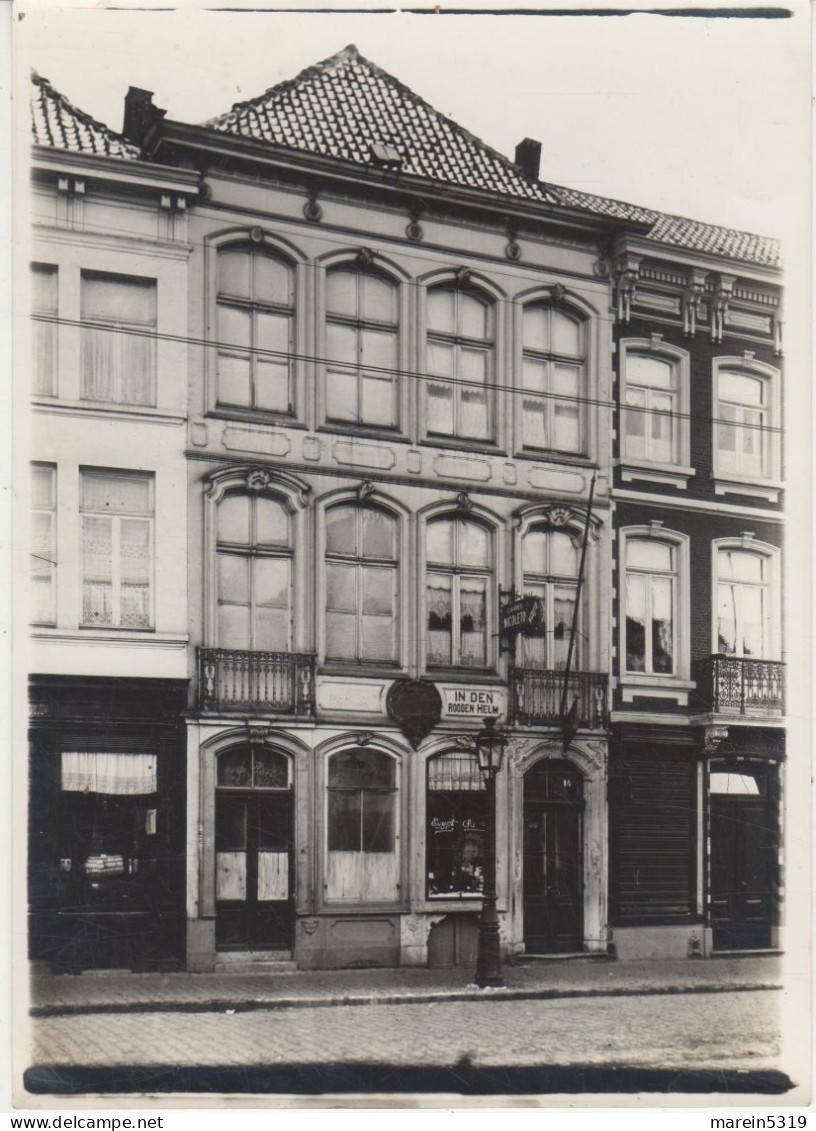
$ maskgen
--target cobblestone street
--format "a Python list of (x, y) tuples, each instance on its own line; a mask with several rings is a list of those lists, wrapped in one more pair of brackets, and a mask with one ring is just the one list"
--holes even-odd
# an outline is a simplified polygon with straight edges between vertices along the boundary
[(453, 1065), (463, 1059), (480, 1066), (595, 1065), (665, 1068), (693, 1067), (751, 1069), (779, 1067), (778, 992), (745, 992), (659, 996), (643, 995), (611, 999), (451, 1002), (187, 1014), (164, 1012), (52, 1017), (32, 1020), (33, 1064), (93, 1066), (151, 1065), (162, 1066), (238, 1066), (295, 1064)]

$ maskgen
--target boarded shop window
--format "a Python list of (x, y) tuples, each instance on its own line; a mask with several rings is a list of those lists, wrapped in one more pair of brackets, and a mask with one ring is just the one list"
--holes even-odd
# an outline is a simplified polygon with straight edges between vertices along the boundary
[(487, 794), (476, 758), (468, 753), (455, 751), (439, 755), (429, 760), (427, 766), (426, 825), (427, 894), (429, 898), (455, 897), (478, 894), (483, 888), (484, 846), (488, 819)]
[(353, 749), (333, 755), (328, 764), (326, 895), (328, 899), (343, 902), (381, 902), (398, 898), (398, 886), (396, 761), (382, 752)]

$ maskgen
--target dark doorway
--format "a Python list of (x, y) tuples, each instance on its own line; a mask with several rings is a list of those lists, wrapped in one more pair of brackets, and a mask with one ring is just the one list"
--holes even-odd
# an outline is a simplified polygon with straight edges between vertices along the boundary
[(542, 760), (532, 767), (524, 778), (524, 941), (527, 954), (567, 953), (583, 950), (582, 816), (583, 808), (583, 783), (581, 773), (566, 760)]
[(778, 841), (775, 767), (758, 763), (735, 763), (717, 763), (711, 766), (709, 780), (710, 859), (710, 917), (713, 950), (742, 950), (771, 948)]
[(289, 776), (289, 760), (278, 752), (261, 748), (241, 747), (220, 755), (216, 801), (216, 944), (219, 951), (291, 950), (293, 929), (292, 798)]

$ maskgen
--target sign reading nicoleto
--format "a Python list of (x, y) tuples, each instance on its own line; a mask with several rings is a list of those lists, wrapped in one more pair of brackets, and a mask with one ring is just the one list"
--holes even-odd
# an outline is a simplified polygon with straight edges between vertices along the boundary
[(533, 596), (525, 596), (514, 599), (500, 608), (501, 629), (502, 633), (513, 633), (529, 631), (543, 626), (544, 620), (544, 609), (541, 599)]
[(501, 688), (489, 689), (457, 685), (439, 686), (443, 702), (442, 718), (454, 718), (471, 717), (477, 719), (488, 717), (498, 717), (504, 715), (507, 709), (507, 691)]

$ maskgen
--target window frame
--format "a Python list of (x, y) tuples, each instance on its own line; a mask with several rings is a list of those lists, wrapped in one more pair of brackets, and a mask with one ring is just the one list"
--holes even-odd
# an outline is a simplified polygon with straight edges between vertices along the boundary
[[(689, 351), (663, 341), (662, 335), (656, 334), (649, 338), (624, 338), (619, 341), (619, 386), (618, 411), (620, 420), (619, 459), (622, 481), (627, 482), (637, 480), (670, 485), (682, 490), (687, 488), (689, 479), (697, 473), (690, 463), (690, 386), (691, 380)], [(627, 364), (629, 356), (641, 356), (658, 360), (670, 365), (673, 377), (671, 394), (674, 401), (671, 416), (671, 442), (677, 458), (669, 462), (648, 457), (642, 458), (632, 456), (627, 450), (627, 392), (630, 384), (627, 378)], [(652, 414), (651, 410), (642, 413), (649, 422)], [(652, 388), (631, 382), (637, 388)]]
[[(568, 302), (556, 300), (549, 294), (529, 298), (520, 305), (518, 325), (519, 349), (517, 392), (516, 396), (519, 403), (518, 447), (526, 455), (542, 458), (547, 454), (580, 460), (587, 457), (589, 441), (588, 383), (591, 330), (589, 314)], [(539, 396), (544, 406), (548, 436), (553, 437), (555, 433), (555, 407), (563, 395), (554, 393), (552, 387), (553, 369), (559, 363), (577, 364), (579, 375), (579, 388), (577, 396), (579, 445), (577, 449), (562, 449), (553, 445), (542, 447), (525, 441), (525, 413), (524, 400), (527, 395)], [(577, 323), (582, 350), (580, 354), (566, 354), (551, 348), (544, 350), (526, 345), (524, 338), (525, 312), (536, 309), (546, 310), (551, 325), (553, 311)], [(528, 358), (546, 365), (548, 387), (542, 394), (526, 388), (524, 378), (525, 364)], [(550, 325), (550, 341), (552, 348), (554, 336)]]
[[(757, 360), (749, 350), (740, 355), (715, 357), (712, 364), (712, 469), (716, 496), (730, 494), (745, 495), (763, 498), (771, 502), (778, 502), (780, 492), (784, 485), (782, 481), (782, 434), (776, 430), (782, 427), (781, 402), (781, 373), (779, 369)], [(757, 475), (749, 472), (744, 473), (739, 469), (727, 469), (722, 466), (719, 441), (720, 420), (723, 420), (719, 387), (722, 372), (729, 372), (761, 381), (766, 391), (766, 404), (762, 407), (767, 417), (764, 427), (772, 430), (765, 433), (763, 458), (766, 462), (767, 473)]]
[[(96, 630), (145, 633), (155, 632), (156, 624), (156, 473), (127, 469), (109, 469), (82, 465), (79, 469), (79, 555), (80, 583), (78, 587), (79, 605), (79, 627), (83, 630)], [(128, 520), (137, 519), (148, 524), (149, 535), (148, 544), (149, 559), (148, 582), (148, 624), (143, 626), (121, 625), (121, 523), (122, 519)], [(84, 519), (86, 515), (97, 518), (108, 518), (112, 520), (111, 535), (111, 590), (112, 624), (98, 624), (85, 621), (83, 613), (85, 580), (84, 537)], [(149, 483), (150, 510), (148, 514), (140, 513), (133, 514), (119, 513), (109, 515), (85, 508), (83, 502), (83, 477), (87, 474), (105, 476), (110, 479), (141, 478)]]
[[(79, 272), (80, 312), (79, 359), (79, 398), (82, 404), (119, 407), (134, 410), (158, 407), (158, 331), (159, 309), (159, 277), (123, 273), (89, 267), (81, 267)], [(85, 332), (96, 327), (105, 327), (100, 331), (111, 335), (115, 343), (123, 341), (129, 336), (145, 336), (150, 338), (150, 370), (148, 376), (147, 400), (127, 400), (121, 395), (110, 397), (97, 397), (89, 395), (85, 388), (86, 369), (85, 354), (87, 337)], [(83, 313), (83, 282), (90, 278), (142, 285), (152, 284), (155, 301), (155, 316), (152, 324), (138, 321), (89, 317)], [(121, 387), (125, 374), (121, 371), (115, 374)]]
[[(726, 537), (712, 540), (712, 590), (711, 631), (712, 655), (724, 655), (739, 659), (765, 660), (771, 662), (782, 662), (782, 580), (781, 575), (782, 557), (780, 548), (744, 535), (740, 537)], [(719, 649), (718, 612), (719, 554), (728, 551), (751, 553), (764, 560), (767, 571), (767, 578), (764, 586), (767, 598), (767, 606), (764, 616), (764, 629), (768, 654), (760, 657), (747, 657), (734, 653), (722, 653)]]
[[(526, 584), (546, 586), (545, 595), (545, 627), (554, 624), (554, 590), (559, 585), (572, 587), (578, 601), (578, 624), (572, 660), (573, 671), (587, 670), (582, 667), (588, 646), (584, 627), (587, 621), (585, 609), (586, 596), (589, 592), (586, 575), (581, 595), (585, 597), (583, 604), (577, 597), (579, 572), (571, 578), (567, 575), (547, 574), (532, 574), (524, 570), (524, 541), (531, 533), (562, 534), (569, 538), (578, 556), (577, 569), (580, 569), (581, 536), (578, 530), (568, 525), (559, 527), (547, 522), (547, 517), (543, 515), (531, 520), (519, 534), (518, 548), (521, 579), (520, 593), (526, 594)], [(555, 639), (550, 628), (546, 627), (547, 634), (545, 648), (548, 662), (546, 668), (534, 669), (524, 658), (524, 636), (519, 634), (516, 643), (516, 663), (518, 667), (547, 671), (564, 671), (553, 664)], [(589, 552), (584, 570), (588, 572)], [(550, 559), (550, 552), (548, 548), (548, 564)]]
[[(446, 901), (466, 904), (481, 900), (483, 896), (483, 885), (471, 891), (464, 891), (431, 893), (429, 889), (430, 883), (430, 848), (432, 841), (429, 828), (430, 794), (434, 792), (447, 794), (469, 792), (477, 793), (483, 800), (487, 802), (487, 790), (481, 777), (475, 755), (466, 751), (461, 751), (454, 748), (446, 747), (429, 753), (423, 764), (422, 782), (424, 807), (424, 850), (423, 854), (424, 876), (422, 888), (422, 900), (429, 906), (435, 906)], [(431, 763), (436, 759), (445, 757), (451, 754), (470, 757), (476, 765), (476, 773), (481, 783), (481, 788), (466, 791), (442, 790), (431, 791), (429, 782)], [(493, 820), (493, 815), (486, 811), (486, 820)]]
[[(423, 671), (438, 673), (465, 672), (469, 678), (496, 673), (496, 637), (490, 632), (490, 626), (494, 623), (497, 580), (502, 550), (497, 538), (498, 528), (490, 518), (477, 512), (462, 513), (447, 509), (426, 515), (421, 527), (422, 548), (421, 599), (419, 603), (421, 631), (418, 635), (419, 645), (422, 649), (421, 666)], [(431, 563), (427, 551), (428, 526), (437, 521), (452, 521), (454, 525), (454, 557), (458, 557), (458, 528), (461, 523), (471, 522), (485, 530), (488, 536), (490, 563), (486, 568)], [(460, 624), (460, 580), (463, 575), (486, 578), (485, 643), (485, 665), (461, 667), (459, 657), (461, 646), (461, 626), (458, 633), (454, 633), (454, 625)], [(430, 569), (451, 577), (451, 663), (442, 665), (429, 664), (427, 640), (428, 608), (428, 577)]]
[[(696, 688), (696, 682), (690, 678), (690, 536), (678, 531), (664, 529), (661, 522), (656, 521), (648, 525), (624, 527), (618, 531), (620, 551), (618, 577), (618, 667), (623, 703), (631, 703), (635, 695), (675, 699), (680, 706), (687, 705), (689, 690)], [(628, 672), (626, 665), (626, 582), (629, 571), (628, 560), (628, 542), (650, 540), (670, 546), (674, 553), (674, 577), (672, 609), (673, 629), (674, 672), (670, 673), (640, 672)]]
[[(31, 307), (31, 384), (30, 392), (33, 397), (57, 398), (59, 391), (59, 306), (60, 265), (37, 262), (30, 263)], [(50, 337), (51, 363), (47, 390), (39, 388), (39, 375), (37, 361), (37, 337), (47, 331)], [(35, 305), (35, 289), (33, 278), (36, 274), (53, 276), (55, 293), (53, 307), (39, 307)]]
[[(31, 487), (32, 495), (29, 508), (31, 526), (33, 527), (33, 515), (43, 513), (50, 515), (50, 545), (53, 560), (47, 560), (50, 598), (50, 616), (42, 621), (33, 617), (34, 603), (33, 599), (29, 606), (32, 612), (29, 623), (33, 626), (42, 627), (55, 627), (57, 623), (58, 583), (58, 495), (59, 481), (57, 464), (39, 461), (32, 461), (29, 471), (30, 477), (34, 470), (48, 471), (51, 483), (51, 503), (47, 507), (33, 503), (33, 483)], [(29, 552), (33, 559), (42, 560), (42, 556), (30, 548)], [(29, 545), (33, 547), (33, 528), (29, 533)], [(32, 578), (30, 582), (33, 590), (37, 585)]]

